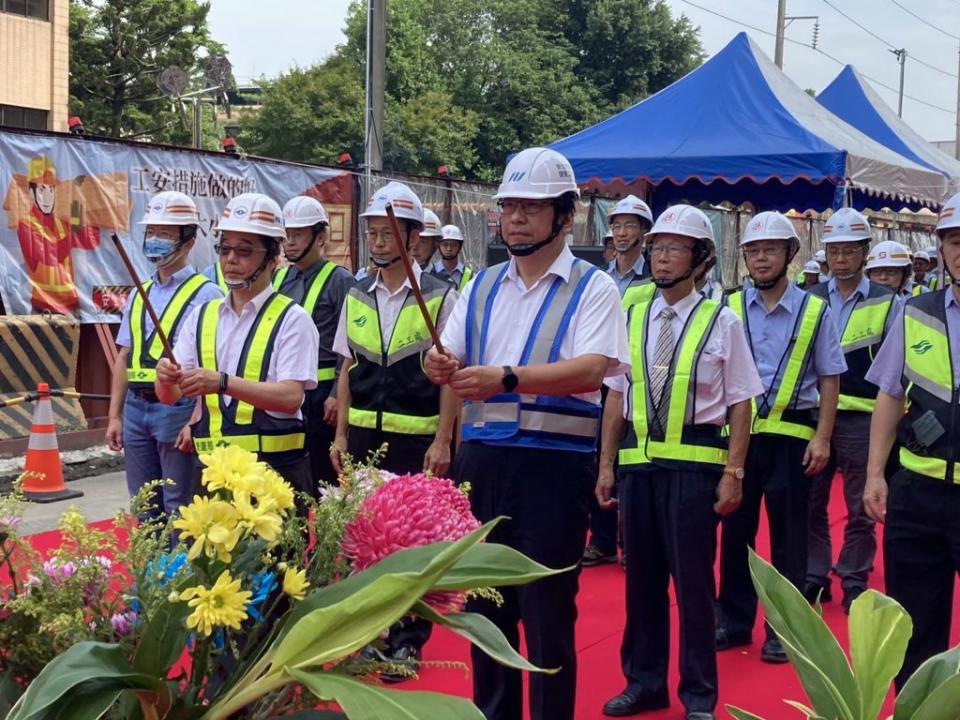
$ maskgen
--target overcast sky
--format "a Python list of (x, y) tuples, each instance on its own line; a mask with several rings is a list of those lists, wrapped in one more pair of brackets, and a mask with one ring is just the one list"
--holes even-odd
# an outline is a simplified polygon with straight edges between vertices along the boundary
[[(787, 16), (816, 15), (820, 18), (819, 49), (840, 61), (854, 65), (863, 74), (893, 89), (872, 83), (883, 99), (896, 110), (899, 67), (888, 46), (907, 49), (905, 95), (904, 103), (903, 118), (928, 140), (953, 140), (957, 92), (958, 42), (944, 33), (960, 33), (960, 0), (788, 0)], [(343, 39), (342, 26), (350, 0), (213, 0), (210, 21), (214, 37), (227, 45), (237, 79), (244, 80), (264, 75), (272, 77), (295, 65), (308, 66), (326, 58)], [(738, 32), (746, 29), (763, 50), (773, 57), (777, 0), (666, 0), (675, 14), (684, 13), (701, 29), (702, 42), (709, 56), (718, 51)], [(843, 66), (814, 50), (788, 42), (785, 51), (784, 70), (800, 87), (822, 90)], [(796, 19), (788, 28), (787, 37), (807, 45), (811, 42), (813, 21)], [(747, 28), (740, 23), (751, 25), (770, 34)], [(730, 17), (734, 23), (702, 8)], [(845, 19), (835, 7), (853, 19)]]

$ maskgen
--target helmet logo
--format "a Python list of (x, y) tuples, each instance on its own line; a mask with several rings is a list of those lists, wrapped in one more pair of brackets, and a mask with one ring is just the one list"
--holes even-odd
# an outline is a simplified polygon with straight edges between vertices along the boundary
[(758, 220), (759, 221), (756, 221), (752, 224), (750, 229), (753, 231), (759, 231), (763, 229), (763, 222)]
[(665, 213), (662, 217), (662, 220), (666, 223), (672, 223), (676, 220), (676, 215), (673, 211)]
[(242, 217), (246, 215), (247, 209), (244, 207), (238, 207), (233, 209), (233, 214), (237, 217)]
[(153, 211), (158, 213), (162, 211), (162, 207), (163, 207), (161, 203), (157, 203), (153, 205)]
[(525, 175), (526, 175), (526, 171), (516, 171), (512, 173), (508, 179), (508, 182), (520, 182)]

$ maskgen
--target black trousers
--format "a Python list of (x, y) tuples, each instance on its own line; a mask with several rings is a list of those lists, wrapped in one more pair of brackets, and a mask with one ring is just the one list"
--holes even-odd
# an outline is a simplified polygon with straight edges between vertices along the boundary
[(329, 396), (333, 381), (326, 381), (318, 384), (316, 389), (307, 393), (304, 405), (306, 432), (306, 448), (309, 454), (312, 478), (311, 493), (313, 497), (319, 498), (319, 486), (321, 482), (336, 483), (338, 476), (332, 465), (330, 458), (330, 448), (335, 436), (335, 428), (324, 422), (324, 402)]
[(713, 712), (718, 700), (718, 679), (715, 646), (715, 595), (714, 564), (718, 518), (713, 509), (720, 470), (677, 471), (660, 468), (641, 469), (620, 467), (621, 489), (620, 505), (624, 537), (624, 550), (628, 558), (626, 569), (626, 622), (621, 650), (622, 669), (631, 692), (647, 695), (666, 692), (670, 643), (669, 581), (673, 578), (679, 614), (679, 698), (688, 711)]
[[(609, 555), (615, 554), (620, 543), (619, 530), (619, 513), (617, 508), (605, 509), (601, 508), (595, 496), (591, 496), (590, 509), (590, 543), (604, 554)], [(605, 404), (607, 392), (606, 385), (602, 389), (602, 404)], [(602, 442), (602, 434), (598, 439), (598, 448)], [(616, 471), (616, 464), (613, 470)]]
[(886, 592), (903, 606), (913, 620), (913, 634), (909, 642), (903, 667), (894, 682), (898, 690), (914, 671), (928, 658), (948, 649), (955, 576), (960, 569), (960, 485), (940, 481), (902, 469), (890, 480), (885, 527), (883, 535)]
[[(455, 461), (455, 476), (459, 482), (470, 482), (472, 511), (482, 523), (499, 516), (507, 516), (488, 539), (514, 548), (542, 564), (556, 568), (579, 564), (585, 546), (589, 501), (595, 482), (596, 460), (594, 453), (489, 446), (476, 442), (462, 443)], [(542, 668), (559, 668), (557, 675), (530, 674), (530, 720), (574, 720), (577, 673), (575, 629), (579, 569), (523, 586), (502, 588), (504, 603), (500, 607), (484, 599), (469, 600), (467, 610), (484, 614), (499, 627), (513, 647), (519, 648), (519, 623), (523, 624), (529, 659)], [(523, 716), (521, 672), (504, 667), (473, 647), (472, 656), (474, 701), (488, 720), (521, 720)]]
[[(414, 474), (422, 471), (426, 452), (433, 440), (433, 436), (407, 435), (383, 432), (371, 429), (350, 426), (348, 434), (348, 452), (357, 461), (365, 460), (369, 454), (379, 449), (384, 442), (388, 443), (388, 450), (379, 465), (381, 469), (400, 475), (409, 473)], [(422, 650), (432, 634), (432, 623), (421, 618), (406, 618), (391, 628), (386, 641), (388, 652), (407, 646)]]
[[(748, 632), (753, 630), (757, 609), (757, 595), (750, 576), (748, 561), (748, 548), (754, 548), (760, 517), (761, 499), (764, 500), (769, 523), (772, 565), (802, 592), (806, 576), (811, 478), (805, 475), (802, 463), (808, 441), (800, 438), (769, 434), (752, 435), (746, 463), (742, 503), (736, 512), (722, 519), (720, 563), (720, 589), (717, 609), (719, 622), (728, 632)], [(775, 636), (768, 625), (767, 637)]]

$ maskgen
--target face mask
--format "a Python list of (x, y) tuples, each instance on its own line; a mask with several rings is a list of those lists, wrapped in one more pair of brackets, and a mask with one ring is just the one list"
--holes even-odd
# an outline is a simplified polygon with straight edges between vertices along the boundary
[(147, 259), (156, 266), (163, 267), (174, 260), (178, 245), (178, 241), (163, 238), (152, 235), (145, 236), (143, 247), (143, 252)]

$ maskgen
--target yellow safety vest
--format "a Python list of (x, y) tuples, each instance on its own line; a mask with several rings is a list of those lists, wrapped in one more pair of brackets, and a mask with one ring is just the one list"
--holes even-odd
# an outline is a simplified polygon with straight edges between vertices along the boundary
[[(312, 317), (319, 299), (329, 280), (337, 268), (337, 264), (328, 260), (315, 275), (302, 300), (301, 305), (307, 313)], [(318, 368), (317, 375), (317, 382), (325, 382), (336, 378), (336, 363), (335, 365)], [(277, 270), (272, 280), (273, 287), (278, 293), (289, 272), (289, 266)]]

